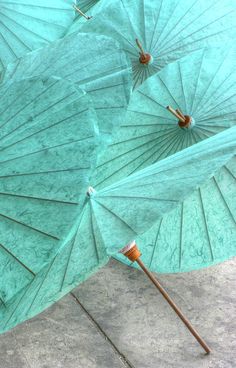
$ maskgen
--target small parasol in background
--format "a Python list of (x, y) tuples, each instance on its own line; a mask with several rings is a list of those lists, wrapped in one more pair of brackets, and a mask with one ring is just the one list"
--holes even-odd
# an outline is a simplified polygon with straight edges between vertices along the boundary
[(9, 80), (18, 80), (39, 75), (49, 76), (54, 75), (67, 79), (75, 83), (88, 93), (91, 98), (97, 114), (100, 134), (103, 138), (105, 137), (109, 140), (112, 130), (120, 125), (124, 118), (129, 100), (131, 89), (131, 69), (130, 62), (118, 43), (110, 38), (103, 36), (99, 36), (88, 34), (73, 34), (57, 41), (42, 49), (31, 53), (11, 64), (7, 68), (2, 78), (3, 83)]
[(37, 0), (37, 2), (30, 0), (27, 1), (23, 0), (0, 0), (1, 17), (0, 30), (0, 72), (5, 68), (7, 64), (15, 60), (21, 56), (36, 49), (40, 48), (53, 41), (64, 36), (73, 19), (74, 14), (70, 3), (66, 0)]
[[(234, 61), (236, 57), (236, 47), (227, 48), (214, 48), (199, 50), (175, 62), (168, 65), (161, 71), (144, 82), (138, 89), (133, 92), (125, 119), (118, 130), (112, 135), (112, 142), (98, 162), (97, 168), (99, 179), (98, 185), (108, 185), (171, 155), (183, 149), (202, 141), (235, 125), (236, 97), (235, 91), (236, 77), (236, 66)], [(184, 115), (184, 119), (179, 114)]]
[(119, 41), (125, 51), (131, 59), (133, 70), (133, 83), (134, 87), (139, 86), (146, 79), (160, 70), (167, 64), (187, 55), (194, 50), (205, 47), (210, 46), (222, 45), (234, 40), (236, 33), (236, 5), (230, 0), (221, 1), (189, 0), (164, 0), (156, 2), (151, 0), (114, 0), (91, 19), (80, 27), (78, 22), (78, 28), (83, 32), (90, 32), (108, 35)]

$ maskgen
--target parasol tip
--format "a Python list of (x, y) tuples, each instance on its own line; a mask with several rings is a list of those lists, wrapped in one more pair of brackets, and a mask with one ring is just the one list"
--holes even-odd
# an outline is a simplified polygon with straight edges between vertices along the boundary
[(95, 193), (97, 191), (91, 186), (89, 186), (87, 190), (87, 194), (89, 197)]
[(75, 10), (77, 12), (86, 19), (89, 20), (93, 17), (92, 16), (88, 16), (84, 13), (83, 13), (79, 7), (75, 4), (73, 4), (73, 7)]
[(135, 262), (141, 255), (141, 253), (138, 248), (136, 244), (135, 240), (134, 240), (129, 243), (123, 248), (118, 252), (121, 253), (129, 259), (130, 261)]

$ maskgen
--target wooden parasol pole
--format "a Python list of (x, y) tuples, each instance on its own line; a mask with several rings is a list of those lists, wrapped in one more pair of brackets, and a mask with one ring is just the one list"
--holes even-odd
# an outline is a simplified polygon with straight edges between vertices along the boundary
[(161, 285), (160, 283), (146, 267), (140, 258), (141, 254), (135, 242), (131, 242), (131, 243), (121, 250), (120, 252), (133, 262), (137, 262), (141, 268), (163, 296), (172, 308), (192, 334), (203, 348), (208, 355), (211, 352), (210, 349), (206, 343), (201, 337), (195, 329), (190, 322), (184, 315), (162, 286)]

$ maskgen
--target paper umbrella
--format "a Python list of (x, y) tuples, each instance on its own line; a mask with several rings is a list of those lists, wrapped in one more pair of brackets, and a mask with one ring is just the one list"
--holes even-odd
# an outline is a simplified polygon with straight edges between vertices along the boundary
[(205, 0), (163, 0), (158, 2), (151, 0), (115, 0), (108, 6), (104, 6), (101, 12), (96, 15), (82, 26), (78, 23), (78, 28), (83, 32), (90, 32), (108, 35), (120, 42), (124, 50), (131, 58), (133, 69), (133, 83), (135, 88), (141, 84), (145, 79), (154, 74), (167, 64), (188, 54), (194, 50), (204, 47), (227, 43), (231, 40), (235, 40), (236, 30), (236, 4), (230, 0), (220, 1), (211, 0), (206, 2)]
[(0, 283), (1, 287), (0, 298), (3, 306), (23, 288), (31, 282), (34, 278), (57, 253), (73, 222), (81, 210), (91, 168), (96, 159), (96, 148), (98, 144), (98, 138), (95, 112), (91, 107), (91, 102), (84, 92), (65, 81), (55, 78), (46, 79), (35, 78), (7, 84), (0, 88), (1, 102), (0, 164), (1, 168), (0, 185), (0, 262), (1, 266)]
[[(149, 228), (159, 218), (176, 206), (196, 188), (200, 186), (220, 168), (230, 160), (236, 150), (235, 143), (236, 128), (231, 128), (225, 132), (180, 152), (145, 169), (115, 184), (97, 191), (89, 187), (84, 205), (62, 247), (48, 265), (34, 277), (30, 284), (8, 301), (3, 301), (1, 309), (1, 331), (7, 330), (22, 321), (38, 313), (69, 291), (97, 268), (106, 263), (110, 255), (114, 255), (120, 248)], [(91, 176), (90, 184), (96, 183), (95, 178)]]
[(102, 185), (108, 185), (156, 162), (181, 150), (199, 142), (230, 127), (235, 125), (236, 97), (235, 91), (236, 75), (236, 66), (234, 61), (236, 57), (236, 47), (226, 48), (216, 48), (199, 50), (169, 65), (143, 83), (138, 89), (133, 92), (128, 108), (126, 117), (120, 127), (113, 135), (111, 144), (98, 163), (99, 181)]
[(49, 76), (54, 75), (67, 79), (75, 83), (88, 93), (92, 100), (97, 114), (100, 136), (108, 140), (114, 127), (118, 127), (124, 119), (131, 91), (131, 68), (129, 60), (117, 42), (107, 37), (80, 33), (82, 34), (73, 34), (55, 42), (44, 48), (31, 53), (11, 64), (9, 64), (2, 78), (3, 83), (9, 80), (18, 80), (39, 75)]
[[(225, 251), (222, 247), (230, 243), (235, 233), (235, 169), (236, 131), (233, 114), (235, 68), (232, 62), (234, 48), (223, 50), (201, 50), (191, 55), (192, 50), (233, 40), (236, 33), (236, 7), (228, 0), (223, 3), (218, 1), (190, 0), (186, 6), (185, 0), (164, 0), (155, 5), (150, 1), (115, 0), (112, 4), (96, 3), (101, 11), (87, 22), (75, 22), (69, 32), (77, 29), (90, 34), (75, 33), (44, 48), (25, 55), (14, 62), (15, 58), (26, 53), (25, 49), (12, 57), (8, 66), (3, 57), (0, 93), (1, 101), (0, 164), (2, 168), (0, 178), (0, 215), (2, 219), (0, 237), (0, 261), (2, 272), (0, 278), (0, 332), (4, 332), (40, 312), (67, 293), (121, 251), (130, 261), (138, 263), (208, 354), (210, 349), (140, 259), (140, 253), (136, 245), (140, 243), (151, 269), (172, 272), (200, 267), (217, 262), (234, 253), (235, 243)], [(134, 88), (143, 83), (133, 94), (126, 120), (124, 116), (131, 90), (131, 70), (129, 56), (132, 63)], [(113, 141), (101, 157), (102, 150), (113, 137)], [(198, 238), (195, 244), (190, 236), (192, 230)], [(17, 31), (22, 36), (26, 17), (22, 16), (23, 28)], [(143, 82), (165, 66), (165, 70)], [(227, 231), (220, 237), (223, 222)], [(40, 47), (36, 42), (27, 51)], [(14, 4), (14, 16), (19, 12)], [(32, 38), (27, 30), (27, 41)], [(185, 55), (189, 56), (172, 64)], [(114, 36), (115, 41), (105, 36)]]
[(0, 0), (1, 17), (0, 28), (0, 73), (7, 64), (15, 60), (19, 57), (33, 50), (44, 46), (50, 42), (64, 36), (69, 26), (72, 22), (74, 14), (71, 4), (66, 0), (37, 0), (37, 2), (30, 0)]
[[(113, 141), (99, 161), (97, 168), (98, 174), (97, 189), (105, 185), (109, 185), (178, 151), (201, 141), (230, 127), (235, 125), (235, 113), (236, 97), (235, 93), (236, 69), (234, 63), (236, 51), (234, 47), (229, 49), (212, 49), (198, 51), (174, 63), (170, 64), (157, 74), (151, 77), (133, 93), (125, 121), (114, 136)], [(208, 266), (232, 257), (236, 254), (236, 236), (235, 217), (236, 205), (235, 201), (236, 195), (235, 177), (236, 167), (235, 158), (222, 168), (219, 173), (171, 213), (158, 220), (153, 228), (138, 240), (145, 261), (153, 271), (164, 272), (174, 272), (185, 271)], [(172, 110), (177, 117), (172, 115), (165, 107), (169, 104), (173, 106)], [(178, 114), (186, 116), (183, 120)], [(120, 260), (125, 261), (124, 257), (120, 256)]]

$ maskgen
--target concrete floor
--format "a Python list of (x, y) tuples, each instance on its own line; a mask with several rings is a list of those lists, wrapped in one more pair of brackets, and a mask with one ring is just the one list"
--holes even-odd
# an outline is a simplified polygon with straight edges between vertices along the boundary
[(206, 357), (201, 348), (166, 303), (142, 272), (127, 267), (115, 261), (111, 261), (107, 266), (59, 302), (37, 317), (0, 336), (0, 368), (133, 368), (236, 368), (236, 258), (217, 266), (203, 270), (177, 275), (159, 275), (159, 279), (211, 347), (214, 352)]

